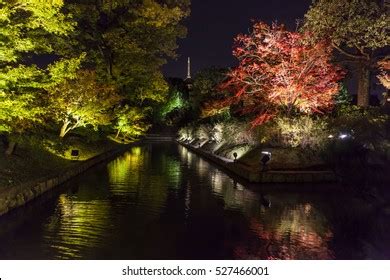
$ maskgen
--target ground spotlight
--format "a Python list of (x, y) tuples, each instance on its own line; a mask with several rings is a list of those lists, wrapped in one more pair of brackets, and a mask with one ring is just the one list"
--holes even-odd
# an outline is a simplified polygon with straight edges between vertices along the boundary
[(341, 133), (338, 137), (339, 139), (344, 140), (352, 137), (350, 136), (352, 135), (345, 133)]
[(272, 156), (271, 152), (266, 151), (262, 151), (261, 153), (262, 155), (261, 160), (260, 160), (263, 167), (263, 172), (266, 168), (267, 163), (271, 160)]

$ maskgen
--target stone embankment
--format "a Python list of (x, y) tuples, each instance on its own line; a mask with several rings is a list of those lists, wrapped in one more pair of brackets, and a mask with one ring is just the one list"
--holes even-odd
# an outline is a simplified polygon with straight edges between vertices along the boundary
[(181, 145), (195, 153), (213, 162), (236, 175), (241, 177), (253, 183), (328, 183), (337, 181), (337, 178), (333, 171), (329, 170), (312, 170), (314, 171), (306, 170), (265, 170), (264, 172), (260, 166), (256, 168), (242, 164), (242, 163), (223, 158), (210, 152), (203, 150), (201, 147), (180, 141), (176, 141)]

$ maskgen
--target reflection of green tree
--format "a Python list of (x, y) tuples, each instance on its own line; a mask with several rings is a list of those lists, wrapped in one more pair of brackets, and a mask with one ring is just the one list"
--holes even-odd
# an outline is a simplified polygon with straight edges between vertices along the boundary
[[(132, 147), (131, 151), (120, 157), (108, 164), (108, 169), (110, 184), (118, 186), (126, 184), (126, 183), (131, 173), (131, 181), (137, 183), (139, 182), (141, 175), (139, 171), (141, 170), (144, 163), (145, 154), (143, 154), (140, 147)], [(112, 190), (114, 191), (117, 189), (115, 188)]]
[[(165, 153), (152, 153), (147, 146), (143, 147), (134, 147), (127, 153), (121, 157), (115, 160), (108, 165), (108, 169), (110, 181), (110, 191), (115, 195), (126, 195), (130, 192), (136, 194), (137, 198), (140, 202), (144, 202), (151, 206), (156, 214), (164, 206), (167, 198), (168, 188), (177, 188), (181, 179), (181, 174), (180, 163)], [(159, 158), (149, 158), (155, 156)]]
[(87, 254), (90, 248), (92, 252), (105, 238), (107, 233), (111, 231), (109, 230), (110, 220), (110, 206), (108, 201), (100, 200), (91, 200), (87, 201), (75, 199), (64, 194), (60, 196), (56, 215), (52, 216), (49, 222), (46, 226), (48, 232), (51, 232), (49, 240), (46, 240), (55, 251), (57, 258), (64, 259), (72, 259), (94, 257)]

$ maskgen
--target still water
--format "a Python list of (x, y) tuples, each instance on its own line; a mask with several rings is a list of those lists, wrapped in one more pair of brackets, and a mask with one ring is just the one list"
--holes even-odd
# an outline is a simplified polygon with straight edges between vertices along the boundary
[(270, 186), (248, 187), (236, 181), (214, 166), (186, 149), (173, 143), (161, 144), (147, 144), (131, 148), (127, 153), (107, 163), (98, 166), (54, 191), (20, 209), (0, 218), (0, 259), (368, 259), (390, 258), (389, 218), (377, 213), (360, 201), (341, 196), (336, 192), (290, 191)]

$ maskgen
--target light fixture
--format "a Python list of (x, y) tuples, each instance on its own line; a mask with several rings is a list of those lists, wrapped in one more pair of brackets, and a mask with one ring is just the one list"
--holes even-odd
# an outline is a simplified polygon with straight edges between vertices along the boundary
[(262, 170), (263, 172), (266, 168), (267, 163), (271, 160), (272, 156), (272, 153), (267, 151), (263, 151), (261, 152), (262, 156), (260, 160), (262, 164), (263, 168)]
[(71, 150), (71, 157), (75, 160), (79, 159), (80, 154), (79, 150), (75, 149)]
[(344, 140), (351, 137), (351, 135), (350, 134), (342, 133), (339, 135), (339, 139)]
[(238, 160), (237, 159), (238, 154), (235, 152), (233, 153), (234, 161)]

